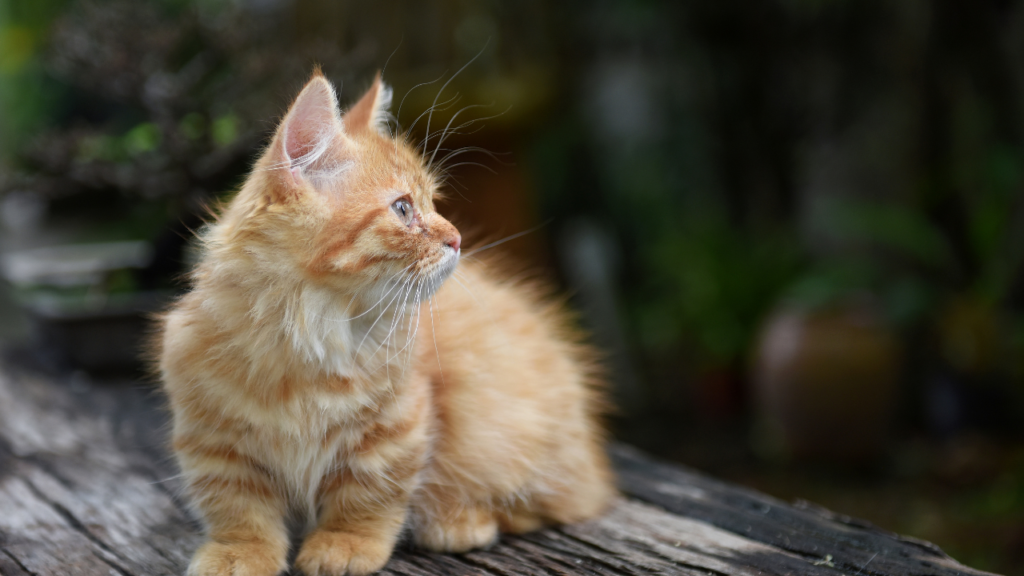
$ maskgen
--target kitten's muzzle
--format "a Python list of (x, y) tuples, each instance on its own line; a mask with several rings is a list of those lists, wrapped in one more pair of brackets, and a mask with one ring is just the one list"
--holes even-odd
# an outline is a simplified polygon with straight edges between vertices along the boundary
[(446, 245), (452, 248), (457, 254), (460, 250), (461, 244), (461, 235), (456, 231), (454, 231), (454, 235), (450, 237), (444, 241)]

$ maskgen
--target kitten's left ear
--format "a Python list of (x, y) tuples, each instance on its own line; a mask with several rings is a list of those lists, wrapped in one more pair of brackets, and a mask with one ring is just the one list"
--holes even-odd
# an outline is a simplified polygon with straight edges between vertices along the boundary
[(346, 131), (355, 132), (368, 129), (373, 129), (385, 136), (389, 136), (387, 121), (390, 115), (390, 108), (392, 101), (392, 89), (382, 82), (380, 73), (378, 72), (366, 93), (343, 115), (343, 120)]

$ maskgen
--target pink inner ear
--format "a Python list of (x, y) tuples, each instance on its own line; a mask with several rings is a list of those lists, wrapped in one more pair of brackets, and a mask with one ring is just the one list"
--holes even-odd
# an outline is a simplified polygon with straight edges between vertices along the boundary
[(337, 105), (333, 90), (327, 81), (320, 76), (310, 81), (300, 94), (287, 116), (283, 143), (284, 151), (291, 162), (293, 170), (305, 167), (315, 162), (328, 148), (339, 127)]

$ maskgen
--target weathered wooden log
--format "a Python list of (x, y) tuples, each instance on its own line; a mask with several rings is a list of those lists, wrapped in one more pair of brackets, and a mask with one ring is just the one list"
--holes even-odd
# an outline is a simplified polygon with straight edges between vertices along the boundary
[[(157, 394), (142, 385), (103, 385), (73, 378), (57, 381), (0, 364), (0, 574), (12, 576), (181, 575), (200, 540), (199, 527), (176, 494), (177, 484), (164, 442), (166, 417)], [(403, 545), (381, 574), (426, 576), (476, 574), (719, 574), (724, 575), (789, 574), (866, 576), (984, 574), (956, 563), (934, 545), (884, 532), (867, 524), (806, 504), (790, 505), (683, 468), (655, 462), (627, 446), (612, 447), (623, 496), (606, 516), (594, 521), (514, 537), (507, 536), (491, 548), (458, 555), (424, 553)]]

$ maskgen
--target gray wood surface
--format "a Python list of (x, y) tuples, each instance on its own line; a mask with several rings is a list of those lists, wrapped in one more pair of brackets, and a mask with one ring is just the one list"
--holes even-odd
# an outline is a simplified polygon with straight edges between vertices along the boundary
[[(176, 494), (176, 480), (164, 446), (166, 416), (153, 389), (140, 383), (100, 384), (81, 378), (50, 379), (0, 363), (0, 575), (182, 575), (192, 552), (200, 541), (198, 527)], [(623, 495), (609, 514), (598, 520), (517, 537), (504, 537), (494, 547), (461, 555), (428, 554), (402, 546), (382, 573), (398, 575), (706, 574), (733, 575), (777, 574), (840, 575), (975, 575), (984, 573), (962, 566), (930, 544), (884, 532), (865, 523), (806, 504), (790, 505), (683, 468), (658, 463), (630, 448), (612, 447)]]

